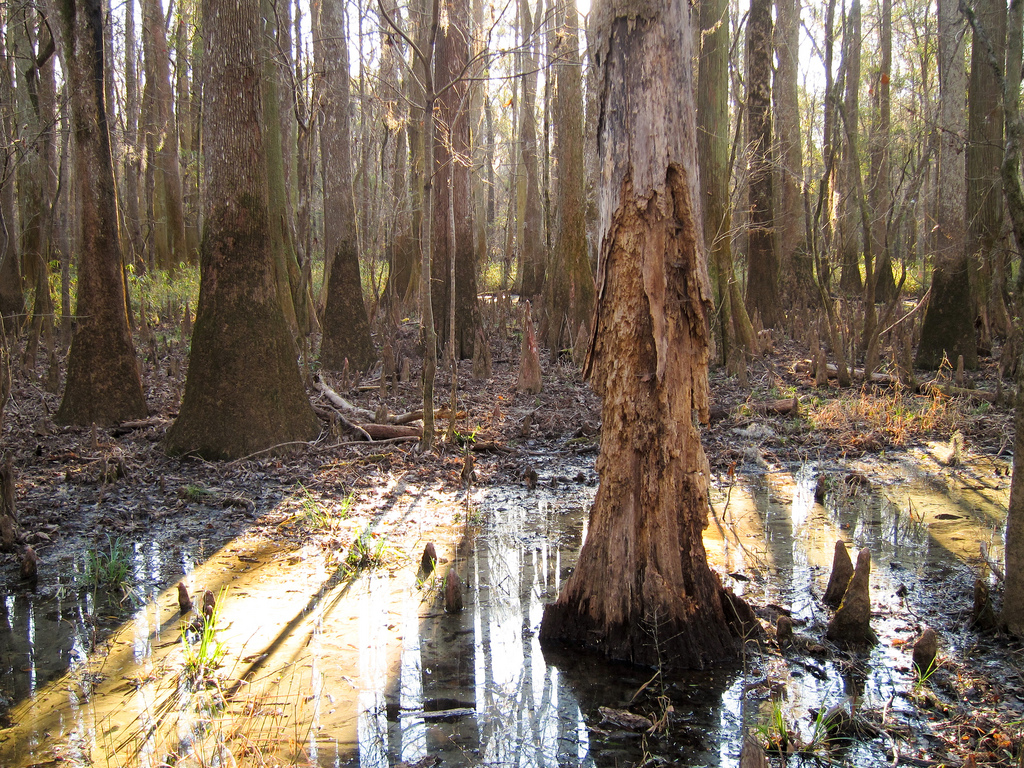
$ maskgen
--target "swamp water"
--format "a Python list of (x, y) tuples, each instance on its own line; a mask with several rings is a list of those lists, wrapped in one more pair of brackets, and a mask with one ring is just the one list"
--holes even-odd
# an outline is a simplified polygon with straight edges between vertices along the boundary
[[(387, 567), (354, 576), (316, 546), (284, 550), (269, 537), (242, 536), (196, 566), (178, 551), (172, 557), (191, 583), (223, 590), (214, 645), (205, 650), (220, 661), (219, 683), (207, 685), (185, 672), (197, 650), (185, 654), (174, 589), (158, 593), (153, 585), (169, 564), (158, 550), (140, 546), (133, 561), (139, 591), (152, 598), (92, 653), (90, 636), (110, 607), (74, 593), (44, 602), (26, 593), (8, 596), (0, 614), (0, 658), (5, 669), (2, 694), (22, 701), (9, 712), (13, 725), (0, 731), (0, 765), (220, 766), (245, 765), (388, 766), (435, 756), (442, 765), (613, 766), (665, 764), (735, 766), (744, 732), (780, 714), (797, 737), (810, 742), (815, 724), (806, 714), (856, 696), (859, 709), (883, 714), (895, 734), (903, 734), (902, 753), (928, 757), (928, 726), (909, 698), (913, 686), (907, 642), (925, 622), (942, 629), (945, 655), (956, 655), (971, 639), (963, 631), (981, 542), (998, 562), (1009, 483), (1004, 463), (949, 471), (920, 471), (930, 458), (919, 455), (917, 462), (861, 468), (875, 480), (872, 490), (837, 482), (825, 505), (814, 502), (817, 469), (810, 465), (715, 485), (712, 517), (704, 538), (712, 562), (727, 583), (757, 606), (776, 605), (790, 610), (801, 632), (820, 639), (828, 617), (819, 604), (837, 537), (872, 551), (873, 625), (882, 642), (869, 651), (851, 655), (761, 652), (752, 644), (742, 663), (708, 672), (666, 675), (540, 648), (537, 635), (544, 604), (555, 598), (583, 541), (593, 485), (549, 480), (592, 470), (562, 457), (537, 464), (542, 484), (536, 491), (505, 487), (475, 489), (471, 502), (405, 489), (387, 513), (415, 523), (437, 505), (460, 506), (471, 524), (431, 533)], [(456, 566), (465, 585), (465, 611), (449, 616), (439, 606), (440, 577), (417, 580), (418, 555), (427, 539), (438, 543), (439, 575)], [(833, 764), (867, 766), (892, 763), (892, 737), (856, 739), (829, 756)], [(603, 718), (602, 708), (628, 708), (668, 726), (655, 735), (633, 732)]]

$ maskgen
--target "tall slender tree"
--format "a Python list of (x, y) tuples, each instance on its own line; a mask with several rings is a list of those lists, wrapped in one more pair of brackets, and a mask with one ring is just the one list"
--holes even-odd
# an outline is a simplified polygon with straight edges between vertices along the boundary
[(143, 44), (146, 83), (143, 94), (143, 129), (146, 135), (147, 161), (151, 166), (153, 181), (149, 210), (154, 265), (162, 269), (173, 269), (181, 262), (191, 259), (186, 240), (182, 189), (176, 124), (173, 109), (170, 60), (162, 3), (158, 0), (142, 0)]
[[(2, 148), (4, 161), (0, 174), (0, 318), (9, 318), (23, 313), (25, 309), (20, 257), (17, 245), (15, 210), (15, 175), (9, 161), (16, 143), (17, 132), (14, 117), (16, 113), (15, 105), (14, 84), (6, 48), (6, 35), (0, 34), (0, 144)], [(11, 12), (5, 7), (0, 10), (0, 27), (8, 27)]]
[(318, 87), (317, 92), (321, 116), (320, 137), (324, 185), (324, 237), (325, 257), (330, 263), (327, 279), (327, 296), (323, 319), (323, 337), (320, 355), (321, 364), (328, 369), (342, 369), (346, 360), (354, 370), (367, 370), (375, 357), (362, 291), (352, 170), (350, 116), (350, 81), (344, 0), (318, 0), (312, 7), (314, 15), (314, 32), (313, 45)]
[(1006, 0), (982, 0), (974, 3), (972, 28), (971, 65), (968, 89), (968, 141), (966, 151), (967, 252), (972, 261), (980, 329), (985, 345), (990, 347), (993, 337), (1006, 338), (1010, 331), (1011, 321), (1006, 305), (1007, 262), (1003, 226), (1003, 197), (1000, 176), (1000, 167), (1003, 155), (1003, 118), (1002, 95), (996, 70), (991, 63), (992, 59), (1001, 64), (1005, 59)]
[(749, 315), (758, 314), (764, 327), (775, 327), (781, 323), (782, 314), (778, 288), (778, 261), (775, 249), (773, 179), (771, 155), (772, 139), (771, 94), (772, 56), (772, 0), (752, 0), (748, 14), (746, 48), (747, 74), (747, 113), (749, 142), (748, 178), (750, 202), (748, 225), (748, 280), (745, 300)]
[(879, 63), (872, 77), (873, 107), (873, 117), (870, 138), (870, 188), (871, 208), (874, 213), (871, 228), (872, 246), (870, 250), (876, 260), (870, 271), (874, 277), (873, 284), (866, 286), (866, 301), (888, 302), (894, 296), (896, 288), (891, 260), (892, 244), (889, 232), (892, 187), (890, 176), (892, 131), (891, 126), (892, 25), (892, 0), (881, 0), (879, 12)]
[(961, 354), (966, 368), (977, 368), (977, 353), (974, 303), (970, 288), (969, 258), (965, 246), (967, 225), (965, 219), (965, 110), (966, 76), (964, 46), (964, 20), (955, 0), (938, 0), (939, 127), (940, 131), (939, 175), (936, 214), (935, 251), (929, 302), (925, 314), (915, 364), (920, 368), (937, 369), (946, 358), (954, 367)]
[(434, 61), (434, 80), (437, 88), (439, 129), (435, 135), (433, 150), (433, 171), (436, 188), (432, 221), (433, 257), (431, 272), (432, 303), (438, 336), (443, 345), (450, 335), (450, 324), (454, 322), (454, 349), (448, 351), (458, 359), (472, 358), (478, 319), (470, 182), (471, 149), (468, 117), (470, 0), (451, 0), (447, 6), (447, 23), (440, 26)]
[(129, 331), (118, 227), (116, 194), (104, 96), (104, 63), (101, 0), (59, 0), (59, 20), (72, 113), (71, 122), (76, 149), (75, 178), (78, 191), (79, 221), (78, 241), (77, 321), (69, 353), (66, 385), (56, 419), (63, 424), (108, 424), (144, 416), (147, 410), (133, 344)]
[(708, 315), (711, 297), (702, 238), (693, 100), (691, 5), (685, 0), (637, 5), (627, 0), (598, 0), (592, 9), (593, 61), (600, 69), (598, 150), (601, 158), (599, 296), (596, 325), (586, 372), (602, 399), (602, 440), (598, 468), (600, 483), (590, 516), (589, 531), (576, 567), (555, 603), (546, 607), (540, 630), (541, 643), (561, 642), (593, 648), (610, 657), (641, 663), (697, 667), (733, 656), (738, 648), (728, 620), (735, 614), (720, 583), (707, 564), (701, 533), (708, 520), (707, 481), (709, 470), (694, 421), (707, 416)]
[(540, 296), (544, 286), (545, 264), (543, 245), (543, 215), (539, 175), (536, 117), (536, 92), (538, 71), (536, 50), (540, 43), (540, 20), (533, 17), (528, 0), (519, 0), (520, 30), (523, 38), (521, 60), (522, 99), (520, 109), (518, 146), (521, 159), (521, 183), (525, 184), (519, 248), (519, 294), (532, 300)]
[(184, 397), (179, 415), (166, 434), (165, 449), (172, 454), (192, 453), (211, 459), (238, 458), (258, 451), (287, 448), (291, 442), (309, 440), (318, 433), (318, 422), (307, 398), (297, 364), (297, 347), (287, 328), (279, 301), (270, 244), (267, 174), (263, 132), (255, 129), (265, 119), (262, 99), (263, 65), (259, 0), (203, 0), (202, 20), (205, 43), (203, 55), (204, 227), (201, 245), (201, 284)]
[(861, 67), (862, 21), (860, 0), (852, 0), (846, 20), (844, 39), (842, 67), (845, 71), (845, 92), (843, 100), (843, 117), (838, 128), (844, 137), (842, 157), (838, 175), (838, 189), (837, 234), (840, 264), (840, 288), (852, 294), (859, 293), (863, 287), (860, 266), (862, 228), (859, 193), (856, 180), (859, 169), (856, 165), (859, 161), (859, 102)]
[(564, 347), (571, 346), (581, 327), (589, 333), (594, 306), (594, 282), (588, 255), (586, 228), (586, 198), (584, 178), (584, 153), (582, 71), (579, 53), (579, 15), (575, 0), (555, 0), (554, 9), (558, 28), (556, 48), (553, 52), (556, 70), (556, 93), (554, 110), (558, 139), (555, 145), (555, 159), (558, 170), (555, 231), (545, 283), (545, 313), (546, 343), (553, 358)]
[(728, 100), (729, 15), (727, 0), (702, 0), (698, 7), (701, 45), (698, 68), (697, 111), (698, 130), (697, 141), (701, 188), (704, 205), (703, 234), (708, 253), (709, 268), (712, 273), (721, 335), (720, 352), (729, 370), (738, 373), (745, 364), (745, 357), (753, 352), (755, 341), (753, 331), (735, 274), (732, 253), (732, 235), (730, 192), (730, 142)]
[[(778, 170), (777, 209), (778, 256), (780, 267), (780, 288), (793, 298), (806, 296), (811, 280), (810, 262), (807, 257), (806, 226), (802, 189), (803, 183), (803, 160), (798, 92), (800, 70), (799, 45), (801, 4), (800, 0), (775, 0), (776, 22), (774, 37), (777, 65), (773, 82), (775, 150)], [(699, 91), (698, 102), (704, 94)]]

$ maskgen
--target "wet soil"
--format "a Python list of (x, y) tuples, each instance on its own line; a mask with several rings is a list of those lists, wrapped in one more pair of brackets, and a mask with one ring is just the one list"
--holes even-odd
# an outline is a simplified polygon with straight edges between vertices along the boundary
[[(494, 376), (475, 382), (461, 363), (456, 440), (420, 457), (408, 441), (365, 443), (330, 426), (330, 405), (310, 389), (325, 426), (322, 437), (297, 453), (216, 464), (164, 456), (159, 442), (177, 407), (184, 380), (183, 348), (168, 327), (143, 366), (151, 419), (107, 430), (57, 429), (50, 420), (59, 398), (25, 370), (18, 374), (2, 428), (3, 445), (13, 453), (20, 530), (41, 557), (35, 586), (18, 581), (19, 553), (0, 554), (0, 691), (7, 727), (0, 731), (0, 764), (199, 765), (355, 764), (534, 765), (735, 765), (746, 730), (797, 759), (847, 765), (1017, 764), (1024, 707), (1017, 641), (970, 627), (975, 578), (986, 570), (979, 544), (999, 563), (1013, 440), (1010, 408), (982, 401), (913, 395), (890, 388), (818, 389), (799, 365), (801, 349), (784, 347), (751, 365), (749, 389), (713, 372), (712, 395), (723, 414), (703, 431), (713, 475), (712, 520), (704, 538), (711, 562), (724, 581), (754, 605), (767, 630), (738, 665), (695, 674), (630, 668), (568, 653), (541, 652), (536, 633), (544, 603), (555, 598), (586, 532), (586, 514), (596, 486), (598, 402), (568, 361), (544, 365), (544, 390), (537, 396), (514, 393), (518, 348), (512, 335), (492, 340)], [(873, 625), (881, 641), (871, 649), (843, 650), (822, 641), (829, 614), (820, 601), (837, 537), (872, 551)], [(193, 678), (183, 674), (188, 657), (174, 588), (181, 579), (192, 593), (217, 593), (220, 669)], [(364, 408), (404, 412), (419, 405), (416, 382), (396, 383), (384, 393), (328, 376), (330, 384)], [(939, 669), (922, 684), (910, 669), (910, 644), (926, 624), (942, 637)], [(92, 585), (90, 559), (115, 549), (128, 563), (127, 591)], [(464, 612), (446, 614), (440, 579), (453, 568), (465, 583)], [(771, 630), (782, 612), (796, 623), (797, 642), (779, 648)], [(825, 737), (819, 711), (845, 707), (852, 714)], [(415, 327), (407, 324), (396, 337), (397, 358), (413, 355)], [(420, 554), (430, 541), (440, 557), (434, 574), (420, 572)], [(759, 404), (795, 398), (797, 413), (765, 414)], [(466, 448), (472, 449), (475, 476), (464, 482)], [(994, 392), (991, 368), (974, 383)], [(442, 372), (436, 391), (446, 401), (449, 382)]]

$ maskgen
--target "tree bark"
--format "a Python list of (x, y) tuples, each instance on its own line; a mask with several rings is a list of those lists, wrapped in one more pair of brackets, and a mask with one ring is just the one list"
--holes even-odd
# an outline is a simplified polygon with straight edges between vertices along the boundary
[(56, 419), (59, 424), (107, 424), (144, 417), (147, 413), (137, 361), (129, 330), (118, 228), (116, 194), (103, 89), (102, 0), (60, 0), (59, 11), (72, 113), (71, 121), (76, 149), (75, 177), (78, 188), (79, 229), (78, 246), (77, 324), (69, 353), (66, 385)]
[(596, 324), (587, 371), (603, 400), (599, 490), (590, 514), (589, 532), (577, 566), (556, 602), (545, 609), (540, 635), (542, 643), (563, 642), (595, 649), (610, 657), (638, 663), (698, 667), (733, 656), (738, 649), (728, 621), (731, 603), (707, 563), (701, 535), (708, 518), (707, 488), (708, 466), (694, 422), (708, 417), (708, 315), (711, 297), (701, 233), (693, 101), (691, 9), (686, 0), (649, 4), (612, 0), (595, 4), (591, 17), (595, 64), (601, 71), (599, 154), (601, 159), (599, 296)]
[(327, 281), (327, 297), (323, 320), (323, 337), (320, 355), (321, 364), (328, 369), (341, 370), (346, 359), (353, 370), (366, 371), (375, 359), (361, 284), (351, 157), (352, 140), (350, 126), (350, 83), (347, 40), (343, 3), (339, 0), (318, 0), (313, 7), (315, 29), (314, 40), (314, 55), (320, 79), (319, 99), (322, 116), (320, 131), (324, 186), (324, 237), (325, 257), (330, 263)]
[(171, 454), (193, 453), (209, 459), (232, 459), (314, 438), (320, 427), (304, 390), (297, 362), (297, 348), (287, 328), (279, 302), (270, 247), (266, 158), (262, 131), (255, 128), (263, 121), (262, 84), (263, 70), (259, 0), (205, 0), (202, 11), (205, 46), (203, 57), (203, 93), (205, 204), (204, 230), (201, 246), (201, 285), (184, 398), (179, 416), (168, 430), (164, 448)]

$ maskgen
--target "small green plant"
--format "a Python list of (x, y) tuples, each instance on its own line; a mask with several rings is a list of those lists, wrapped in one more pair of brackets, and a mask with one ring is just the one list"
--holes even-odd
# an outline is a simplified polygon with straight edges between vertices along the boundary
[(340, 521), (348, 517), (354, 502), (354, 494), (350, 493), (343, 499), (339, 507), (335, 510), (326, 506), (306, 488), (300, 484), (301, 493), (299, 517), (307, 527), (320, 530), (329, 530), (335, 528)]
[(789, 727), (780, 701), (772, 700), (766, 718), (755, 727), (755, 733), (767, 751), (787, 754), (793, 742)]
[(920, 694), (938, 668), (938, 656), (932, 658), (927, 667), (922, 669), (914, 663), (913, 668), (915, 676), (915, 680), (913, 684), (913, 694)]
[(91, 587), (126, 588), (131, 574), (131, 552), (119, 537), (112, 539), (108, 535), (106, 549), (99, 547), (86, 553), (84, 567), (84, 578)]
[(183, 493), (186, 499), (195, 503), (201, 503), (208, 500), (215, 495), (214, 492), (200, 485), (190, 483), (185, 486)]
[(456, 429), (453, 432), (453, 439), (456, 444), (462, 446), (468, 446), (475, 443), (477, 433), (478, 433), (481, 427), (477, 426), (469, 433), (464, 433)]
[(226, 592), (225, 587), (217, 597), (212, 613), (199, 619), (199, 625), (183, 625), (181, 633), (185, 670), (192, 680), (197, 681), (210, 679), (219, 667), (226, 651), (225, 644), (218, 639), (217, 632), (223, 600)]
[(377, 536), (367, 527), (359, 535), (350, 547), (343, 563), (345, 569), (351, 573), (376, 568), (385, 564), (389, 547), (385, 538)]

